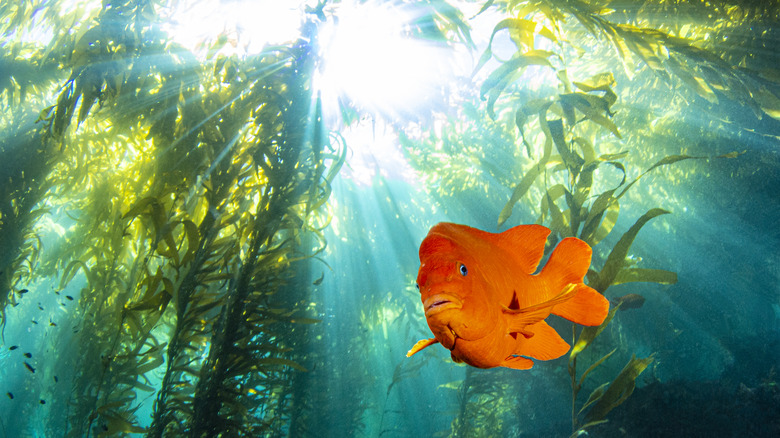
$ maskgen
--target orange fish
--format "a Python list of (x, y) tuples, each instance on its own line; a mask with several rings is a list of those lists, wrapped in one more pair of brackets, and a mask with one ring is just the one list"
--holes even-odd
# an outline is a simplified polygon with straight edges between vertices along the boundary
[(439, 223), (432, 228), (420, 246), (419, 255), (421, 263), (417, 280), (428, 325), (435, 337), (417, 342), (406, 356), (410, 356), (438, 342), (451, 351), (452, 360), (480, 368), (503, 367), (528, 370), (534, 365), (530, 358), (545, 360), (558, 358), (569, 350), (569, 345), (544, 320), (552, 313), (582, 325), (596, 326), (603, 322), (609, 310), (609, 300), (582, 282), (590, 264), (592, 250), (584, 241), (571, 237), (562, 239), (539, 274), (533, 275), (542, 258), (549, 229), (540, 225), (521, 225), (500, 233), (490, 233), (466, 226), (450, 223)]

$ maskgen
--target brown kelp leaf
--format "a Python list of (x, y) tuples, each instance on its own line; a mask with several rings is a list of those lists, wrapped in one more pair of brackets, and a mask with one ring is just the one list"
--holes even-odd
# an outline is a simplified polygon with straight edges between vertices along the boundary
[(612, 285), (619, 271), (624, 268), (625, 263), (625, 259), (634, 240), (639, 231), (648, 221), (657, 216), (670, 213), (670, 212), (659, 208), (655, 208), (650, 210), (637, 220), (621, 238), (611, 251), (602, 269), (599, 273), (599, 279), (598, 284), (591, 284), (590, 286), (602, 293), (610, 286)]
[(654, 359), (654, 354), (644, 359), (637, 359), (635, 355), (632, 358), (597, 401), (587, 414), (585, 418), (585, 422), (589, 422), (602, 420), (610, 411), (621, 404), (630, 396), (634, 389), (635, 385), (635, 381), (638, 377)]
[(676, 284), (677, 280), (677, 274), (671, 271), (655, 269), (631, 268), (627, 268), (619, 271), (612, 284), (615, 285), (633, 282), (649, 282), (661, 284)]

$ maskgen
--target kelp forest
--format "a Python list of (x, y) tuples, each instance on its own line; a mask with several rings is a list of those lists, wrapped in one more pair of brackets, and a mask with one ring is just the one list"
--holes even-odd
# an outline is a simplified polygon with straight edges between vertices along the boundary
[[(780, 169), (780, 3), (774, 1), (446, 0), (302, 1), (282, 8), (233, 0), (28, 0), (0, 3), (0, 255), (0, 437), (64, 437), (493, 436), (775, 436), (779, 433), (780, 259), (777, 255)], [(609, 314), (601, 326), (585, 327), (554, 317), (547, 320), (571, 346), (567, 355), (523, 371), (501, 368), (485, 370), (453, 363), (447, 350), (435, 345), (410, 358), (403, 356), (418, 338), (431, 337), (415, 282), (420, 262), (416, 251), (429, 228), (442, 220), (496, 232), (532, 222), (550, 228), (545, 255), (566, 237), (578, 237), (594, 249), (585, 283), (610, 300)], [(390, 31), (408, 46), (398, 53), (371, 38), (383, 28), (370, 22), (373, 12), (400, 19)], [(293, 23), (257, 42), (249, 37), (293, 12)], [(433, 52), (431, 66), (414, 57), (413, 43)], [(361, 31), (356, 38), (337, 37), (352, 20)], [(381, 103), (373, 92), (384, 88), (395, 98)], [(335, 54), (341, 40), (359, 44)], [(344, 58), (353, 63), (332, 74)], [(200, 22), (189, 15), (207, 8)]]

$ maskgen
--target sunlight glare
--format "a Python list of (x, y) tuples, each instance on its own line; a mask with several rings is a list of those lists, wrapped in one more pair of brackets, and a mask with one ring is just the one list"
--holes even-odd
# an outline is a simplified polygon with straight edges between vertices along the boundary
[(442, 82), (443, 49), (425, 41), (413, 39), (403, 34), (406, 24), (414, 18), (389, 5), (368, 2), (363, 4), (344, 3), (339, 9), (337, 20), (326, 25), (321, 31), (320, 42), (323, 49), (324, 69), (319, 79), (319, 87), (323, 92), (325, 100), (333, 101), (345, 96), (364, 109), (392, 113), (405, 112), (426, 103), (436, 93), (436, 84)]
[(299, 35), (305, 2), (269, 0), (185, 0), (177, 3), (176, 9), (171, 12), (171, 19), (165, 28), (175, 41), (204, 58), (208, 52), (208, 46), (222, 36), (227, 36), (227, 43), (223, 49), (229, 54), (248, 55), (259, 53), (268, 44), (278, 44), (295, 40)]

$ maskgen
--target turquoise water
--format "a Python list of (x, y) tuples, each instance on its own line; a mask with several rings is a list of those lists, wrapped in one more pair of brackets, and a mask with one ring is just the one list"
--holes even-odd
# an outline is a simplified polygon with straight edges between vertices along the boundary
[[(0, 232), (0, 437), (151, 436), (516, 437), (581, 436), (777, 436), (780, 431), (780, 354), (780, 148), (780, 82), (776, 71), (777, 5), (740, 2), (721, 4), (610, 2), (610, 12), (589, 2), (310, 2), (274, 9), (273, 3), (129, 1), (114, 3), (25, 2), (0, 6)], [(582, 350), (535, 364), (531, 370), (479, 369), (453, 362), (446, 348), (436, 344), (406, 358), (415, 341), (432, 337), (415, 283), (420, 263), (417, 250), (431, 227), (444, 220), (498, 233), (520, 224), (540, 223), (552, 229), (545, 255), (564, 237), (582, 237), (594, 250), (587, 282), (612, 302), (611, 318)], [(571, 345), (593, 333), (554, 315), (545, 320)]]

